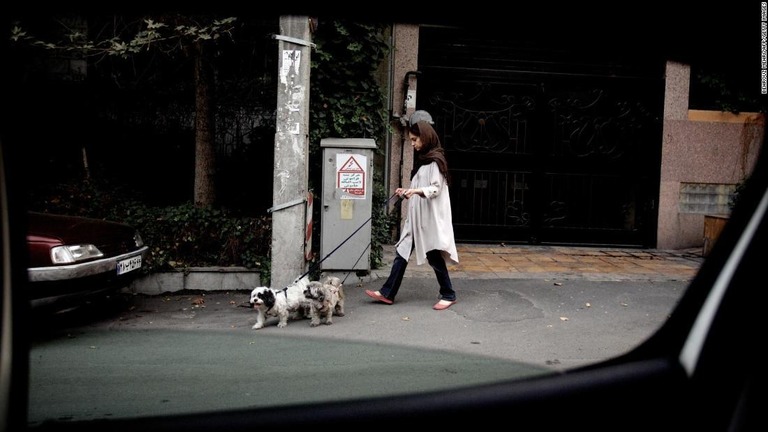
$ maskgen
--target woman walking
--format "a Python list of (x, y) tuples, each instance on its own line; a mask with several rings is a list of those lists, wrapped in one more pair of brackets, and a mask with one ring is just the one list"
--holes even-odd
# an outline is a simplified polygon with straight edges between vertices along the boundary
[(439, 286), (438, 302), (434, 304), (433, 309), (444, 310), (456, 303), (456, 294), (453, 288), (446, 263), (458, 264), (458, 256), (454, 238), (450, 197), (448, 188), (450, 180), (445, 153), (435, 129), (426, 121), (420, 121), (410, 126), (408, 133), (411, 144), (414, 150), (414, 165), (410, 188), (399, 188), (394, 192), (408, 201), (407, 216), (403, 226), (401, 235), (396, 245), (396, 254), (390, 275), (379, 291), (366, 290), (366, 294), (379, 302), (392, 305), (399, 290), (411, 254), (415, 254), (417, 266), (427, 261), (434, 270)]

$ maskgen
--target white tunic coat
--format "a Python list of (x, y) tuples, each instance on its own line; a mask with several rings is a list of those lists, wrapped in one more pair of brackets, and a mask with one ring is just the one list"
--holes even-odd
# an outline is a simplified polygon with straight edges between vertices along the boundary
[(406, 219), (403, 226), (401, 236), (396, 246), (397, 253), (408, 260), (412, 249), (416, 259), (416, 264), (420, 265), (427, 262), (426, 253), (432, 250), (440, 250), (447, 264), (458, 264), (459, 260), (454, 238), (449, 190), (444, 177), (439, 170), (437, 163), (433, 162), (429, 164), (421, 166), (412, 179), (410, 188), (423, 190), (425, 197), (415, 194), (405, 201), (408, 203)]

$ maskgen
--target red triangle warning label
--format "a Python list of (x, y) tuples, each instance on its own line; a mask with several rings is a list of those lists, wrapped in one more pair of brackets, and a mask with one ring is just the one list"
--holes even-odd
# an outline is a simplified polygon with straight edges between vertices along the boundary
[(342, 166), (339, 172), (365, 172), (361, 166), (352, 155)]

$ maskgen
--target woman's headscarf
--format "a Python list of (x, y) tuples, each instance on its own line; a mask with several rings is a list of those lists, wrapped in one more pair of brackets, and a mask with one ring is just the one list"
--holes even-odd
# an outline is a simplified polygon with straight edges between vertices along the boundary
[(409, 127), (409, 132), (419, 137), (422, 143), (422, 150), (415, 150), (414, 155), (414, 165), (411, 174), (411, 179), (421, 166), (430, 164), (432, 162), (436, 162), (439, 169), (445, 178), (447, 184), (450, 184), (450, 178), (448, 170), (448, 165), (444, 150), (436, 131), (427, 121), (420, 121)]

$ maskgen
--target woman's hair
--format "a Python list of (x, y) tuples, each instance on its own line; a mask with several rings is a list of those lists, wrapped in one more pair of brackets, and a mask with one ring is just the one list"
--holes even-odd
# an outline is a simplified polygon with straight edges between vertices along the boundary
[(436, 131), (427, 121), (420, 121), (408, 127), (409, 132), (414, 135), (420, 138), (422, 145), (421, 149), (415, 151), (414, 164), (411, 176), (412, 178), (421, 166), (436, 162), (440, 171), (446, 179), (446, 183), (450, 185), (450, 176), (448, 170), (448, 165), (444, 150)]

